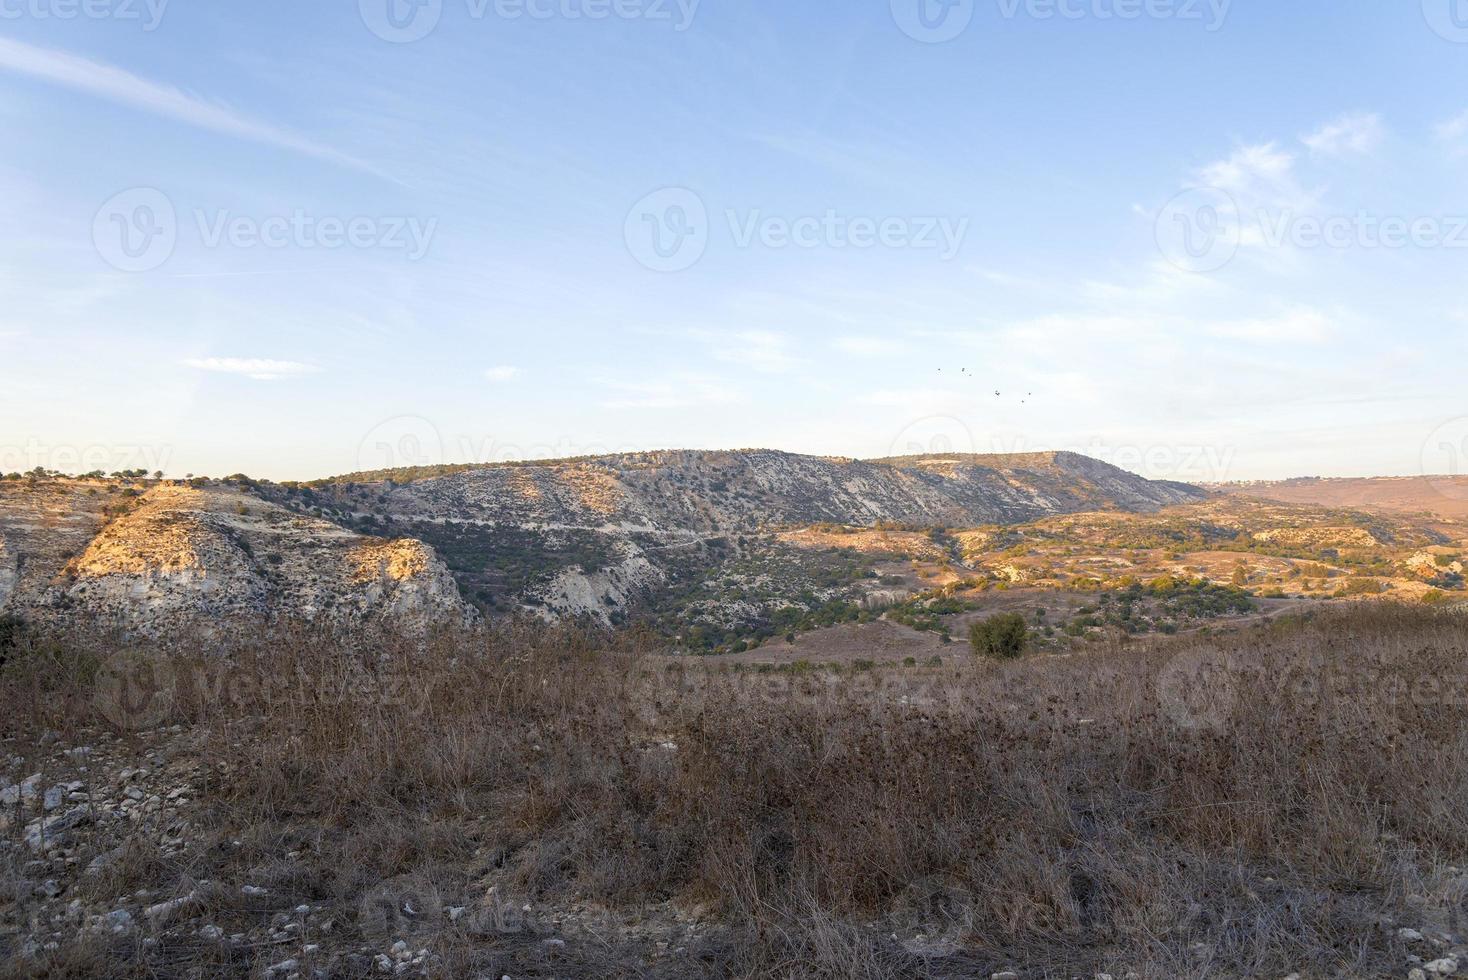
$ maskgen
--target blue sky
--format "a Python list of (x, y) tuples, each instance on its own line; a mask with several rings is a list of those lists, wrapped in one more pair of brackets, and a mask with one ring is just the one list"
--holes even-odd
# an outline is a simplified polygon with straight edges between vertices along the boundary
[(122, 467), (301, 478), (391, 464), (573, 455), (627, 449), (756, 446), (859, 457), (932, 450), (1079, 449), (1150, 475), (1196, 480), (1464, 471), (1468, 434), (1462, 379), (1468, 346), (1468, 14), (1449, 0), (956, 0), (858, 0), (837, 4), (664, 0), (334, 0), (226, 5), (154, 0), (0, 0), (0, 469)]

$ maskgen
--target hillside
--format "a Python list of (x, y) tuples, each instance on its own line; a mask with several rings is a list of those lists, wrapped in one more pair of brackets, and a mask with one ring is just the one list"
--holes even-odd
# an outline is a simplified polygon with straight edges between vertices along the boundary
[(227, 485), (189, 486), (161, 483), (141, 488), (102, 481), (47, 480), (31, 485), (7, 480), (0, 489), (0, 610), (50, 622), (81, 615), (144, 633), (209, 629), (220, 621), (283, 617), (337, 621), (347, 624), (390, 623), (413, 628), (468, 619), (474, 614), (460, 599), (452, 577), (430, 548), (417, 541), (376, 539), (276, 506), (245, 490)]
[(1216, 488), (1219, 492), (1276, 501), (1409, 514), (1429, 514), (1457, 521), (1468, 520), (1468, 476), (1424, 476), (1416, 477), (1341, 478), (1306, 478), (1278, 481), (1223, 485)]
[[(1057, 514), (1104, 510), (1144, 513), (1205, 498), (1204, 492), (1186, 485), (1154, 482), (1086, 457), (1067, 453), (990, 456), (925, 456), (865, 461), (754, 450), (725, 452), (657, 452), (542, 463), (491, 466), (416, 479), (417, 473), (378, 474), (372, 483), (343, 478), (310, 485), (262, 487), (261, 491), (283, 505), (332, 517), (367, 532), (422, 539), (441, 552), (468, 594), (487, 611), (534, 610), (550, 618), (583, 614), (614, 623), (651, 596), (675, 599), (661, 608), (724, 623), (779, 608), (854, 597), (847, 580), (822, 590), (822, 581), (862, 576), (838, 560), (835, 564), (779, 541), (775, 532), (825, 523), (859, 527), (896, 526), (923, 529), (1017, 523)], [(749, 571), (699, 608), (687, 609), (714, 570), (746, 565)]]
[[(1195, 487), (1151, 481), (1079, 455), (928, 456), (866, 462), (754, 450), (733, 452), (667, 452), (417, 473), (373, 474), (375, 480), (340, 478), (307, 484), (196, 480), (189, 483), (51, 479), (0, 482), (0, 610), (47, 617), (83, 612), (145, 629), (179, 626), (191, 619), (253, 615), (429, 622), (473, 616), (461, 593), (491, 616), (533, 612), (548, 620), (583, 615), (610, 624), (645, 614), (677, 633), (684, 624), (726, 631), (779, 614), (788, 620), (817, 616), (831, 602), (866, 601), (886, 588), (871, 559), (843, 547), (816, 548), (789, 539), (790, 532), (823, 524), (940, 534), (942, 528), (1005, 525), (1083, 511), (1143, 513), (1205, 498)], [(940, 554), (952, 554), (952, 542), (934, 539)]]

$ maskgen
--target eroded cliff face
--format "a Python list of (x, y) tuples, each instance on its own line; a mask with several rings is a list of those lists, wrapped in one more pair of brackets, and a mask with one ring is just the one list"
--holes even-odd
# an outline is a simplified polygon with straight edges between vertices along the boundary
[[(5, 541), (0, 570), (22, 561), (34, 574), (12, 576), (17, 584), (0, 593), (0, 607), (41, 619), (88, 617), (142, 633), (229, 627), (230, 623), (290, 618), (349, 626), (383, 624), (415, 630), (472, 619), (474, 613), (460, 598), (455, 580), (431, 548), (417, 541), (386, 541), (363, 536), (329, 522), (293, 512), (233, 486), (153, 485), (132, 498), (107, 493), (115, 512), (110, 522), (74, 514), (57, 526), (79, 529), (63, 546), (23, 517), (36, 511), (35, 488), (17, 484), (0, 489), (0, 533)], [(40, 493), (53, 512), (76, 500), (63, 481), (50, 481)], [(96, 530), (83, 546), (81, 530)]]
[[(810, 591), (799, 560), (782, 550), (782, 535), (811, 526), (949, 528), (1021, 523), (1053, 515), (1102, 510), (1144, 512), (1205, 498), (1195, 487), (1151, 481), (1076, 454), (917, 457), (864, 461), (753, 450), (730, 452), (672, 451), (538, 464), (479, 467), (425, 479), (343, 479), (312, 485), (51, 480), (0, 482), (0, 608), (41, 618), (94, 617), (142, 632), (182, 631), (248, 619), (299, 619), (352, 626), (390, 624), (417, 629), (472, 620), (478, 613), (460, 596), (467, 593), (492, 614), (529, 612), (551, 620), (585, 615), (610, 624), (650, 601), (700, 585), (734, 559), (778, 571), (787, 581), (776, 600), (794, 604)], [(723, 592), (710, 588), (697, 602), (722, 617)]]
[(589, 616), (610, 623), (619, 612), (723, 560), (711, 545), (728, 536), (769, 535), (828, 522), (853, 527), (895, 524), (926, 528), (1018, 523), (1052, 515), (1097, 510), (1144, 512), (1204, 499), (1205, 493), (1186, 485), (1154, 482), (1081, 455), (1058, 453), (993, 456), (948, 455), (865, 461), (752, 450), (652, 452), (567, 461), (478, 467), (427, 478), (406, 474), (347, 477), (306, 488), (267, 487), (262, 491), (287, 507), (329, 512), (344, 521), (384, 527), (435, 544), (471, 595), (506, 611), (532, 612), (543, 617)]

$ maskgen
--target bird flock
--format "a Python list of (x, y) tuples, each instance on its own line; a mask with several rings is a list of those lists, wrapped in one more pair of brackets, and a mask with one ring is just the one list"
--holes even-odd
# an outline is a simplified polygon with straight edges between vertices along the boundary
[[(969, 373), (967, 368), (960, 368), (960, 374), (972, 379), (976, 380), (978, 375)], [(1025, 397), (1020, 400), (1022, 404), (1027, 404), (1028, 400), (1034, 397), (1033, 392), (1027, 392)], [(1004, 393), (996, 388), (993, 395), (997, 398), (1002, 398)], [(938, 367), (938, 373), (942, 373), (943, 369)]]

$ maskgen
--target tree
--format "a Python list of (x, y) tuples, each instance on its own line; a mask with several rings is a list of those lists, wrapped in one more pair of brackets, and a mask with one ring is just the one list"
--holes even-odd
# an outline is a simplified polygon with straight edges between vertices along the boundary
[(1001, 660), (1013, 659), (1022, 655), (1028, 644), (1028, 627), (1024, 617), (1017, 613), (998, 614), (972, 626), (970, 632), (970, 641), (974, 651), (978, 655)]

